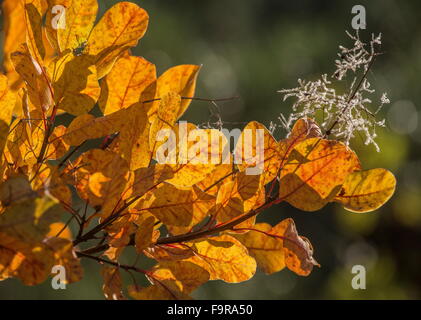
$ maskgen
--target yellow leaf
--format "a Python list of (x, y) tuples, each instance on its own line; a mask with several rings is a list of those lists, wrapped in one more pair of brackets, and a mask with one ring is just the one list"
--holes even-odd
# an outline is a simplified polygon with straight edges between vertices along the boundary
[(148, 217), (144, 219), (139, 223), (138, 224), (138, 228), (135, 235), (135, 241), (136, 251), (140, 254), (157, 239), (156, 237), (158, 234), (154, 232), (154, 229), (155, 221), (154, 217), (148, 216)]
[(280, 180), (279, 197), (297, 208), (307, 211), (314, 211), (320, 209), (323, 205), (332, 200), (339, 190), (349, 173), (360, 169), (360, 163), (355, 153), (342, 143), (335, 141), (327, 140), (319, 138), (310, 138), (296, 145), (289, 155), (288, 160), (281, 171)]
[(17, 73), (19, 74), (26, 83), (28, 91), (28, 95), (30, 100), (33, 105), (45, 111), (49, 110), (53, 104), (52, 93), (50, 89), (48, 76), (43, 67), (34, 58), (30, 53), (27, 44), (23, 43), (17, 50), (11, 54), (11, 60)]
[(104, 280), (103, 289), (104, 294), (107, 300), (125, 300), (125, 298), (122, 289), (122, 282), (120, 273), (119, 268), (115, 267), (104, 266), (101, 270), (101, 274)]
[(82, 144), (86, 140), (99, 138), (118, 131), (118, 129), (113, 125), (118, 121), (117, 117), (101, 117), (97, 118), (90, 114), (84, 114), (77, 117), (71, 122), (62, 138), (68, 144), (72, 146), (76, 146)]
[(194, 255), (194, 251), (190, 248), (185, 246), (184, 244), (179, 244), (175, 243), (175, 244), (168, 245), (162, 244), (164, 245), (157, 245), (147, 248), (144, 252), (146, 256), (161, 262), (164, 261), (174, 261), (186, 259), (191, 257)]
[(72, 201), (72, 194), (69, 188), (62, 177), (61, 173), (57, 167), (47, 163), (48, 164), (42, 163), (44, 164), (37, 165), (31, 176), (31, 185), (33, 189), (38, 191), (39, 194), (46, 195), (53, 197), (62, 203), (71, 207)]
[(70, 240), (74, 239), (73, 238), (72, 234), (68, 226), (67, 226), (62, 222), (55, 222), (50, 225), (50, 229), (48, 233), (47, 232), (46, 237), (56, 237), (65, 239)]
[[(48, 7), (46, 12), (45, 21), (45, 34), (47, 39), (54, 51), (60, 54), (61, 50), (58, 41), (58, 32), (61, 32), (61, 34), (64, 34), (63, 30), (59, 31), (59, 29), (66, 29), (66, 8), (70, 8), (73, 0), (47, 0)], [(67, 30), (68, 34), (72, 33), (72, 30)]]
[(3, 49), (4, 55), (4, 65), (7, 72), (8, 73), (14, 70), (10, 60), (10, 54), (18, 49), (18, 47), (21, 43), (25, 42), (26, 28), (24, 21), (24, 15), (25, 13), (23, 3), (22, 1), (10, 0), (4, 0), (2, 3), (2, 11), (4, 15), (5, 19), (4, 27), (5, 33), (5, 37)]
[(130, 107), (116, 112), (107, 116), (111, 117), (116, 114), (121, 113), (119, 116), (121, 121), (120, 132), (115, 142), (111, 147), (114, 151), (118, 152), (128, 163), (131, 170), (136, 170), (136, 169), (149, 166), (151, 161), (152, 155), (150, 151), (149, 142), (150, 123), (149, 123), (146, 112), (142, 103), (136, 103)]
[(379, 168), (370, 170), (354, 172), (348, 175), (340, 191), (335, 197), (334, 201), (341, 203), (344, 207), (346, 209), (353, 212), (369, 212), (377, 209), (390, 199), (395, 190), (396, 184), (396, 180), (393, 174), (389, 170)]
[(283, 239), (275, 235), (283, 236), (287, 224), (287, 220), (285, 220), (276, 226), (276, 233), (268, 223), (259, 223), (254, 225), (253, 229), (244, 234), (234, 235), (244, 246), (246, 246), (251, 256), (255, 257), (258, 267), (261, 268), (267, 275), (282, 270), (285, 266), (285, 256), (283, 248)]
[(266, 184), (273, 180), (277, 175), (281, 165), (280, 146), (265, 126), (257, 122), (253, 121), (246, 125), (241, 134), (237, 143), (235, 151), (236, 162), (240, 171), (248, 170), (252, 171), (248, 174), (261, 174), (265, 177), (263, 183)]
[(180, 292), (187, 295), (200, 286), (209, 280), (209, 273), (201, 267), (193, 263), (185, 261), (169, 261), (165, 262), (161, 262), (150, 270), (150, 275), (152, 282), (157, 282), (167, 288), (176, 295)]
[(201, 181), (197, 185), (201, 190), (211, 195), (216, 196), (221, 186), (227, 181), (232, 181), (234, 174), (232, 163), (231, 161), (230, 164), (223, 164), (217, 165), (215, 169), (210, 173)]
[(287, 138), (283, 140), (279, 141), (279, 146), (282, 160), (281, 163), (282, 168), (285, 163), (286, 163), (291, 152), (296, 145), (301, 142), (307, 139), (312, 138), (322, 137), (321, 130), (318, 125), (313, 119), (307, 118), (302, 118), (296, 121)]
[(49, 138), (49, 142), (45, 153), (44, 159), (58, 160), (62, 157), (68, 152), (70, 147), (62, 138), (66, 131), (66, 129), (63, 125), (59, 125), (59, 126), (54, 127), (53, 131), (50, 136)]
[[(34, 7), (42, 15), (46, 8), (45, 7), (43, 0), (24, 0), (20, 1), (12, 0), (4, 0), (2, 3), (2, 11), (4, 19), (4, 25), (5, 35), (3, 51), (4, 53), (4, 67), (11, 86), (11, 90), (14, 91), (18, 90), (21, 85), (21, 80), (15, 71), (12, 63), (10, 55), (17, 50), (21, 44), (27, 42), (27, 23), (26, 22), (27, 16), (25, 8), (25, 4), (29, 4)], [(40, 25), (35, 24), (28, 26), (30, 28), (34, 27), (39, 32)], [(51, 52), (47, 52), (48, 57)]]
[(282, 221), (273, 227), (266, 223), (261, 223), (257, 224), (247, 233), (234, 236), (247, 247), (251, 255), (255, 258), (258, 265), (265, 273), (269, 274), (280, 271), (286, 266), (293, 271), (300, 275), (308, 275), (311, 271), (314, 265), (318, 265), (314, 259), (311, 245), (306, 238), (300, 237), (297, 234), (294, 222), (290, 217)]
[(175, 186), (165, 183), (148, 193), (141, 199), (135, 207), (139, 211), (148, 211), (154, 215), (159, 220), (168, 226), (185, 227), (182, 229), (176, 229), (178, 234), (186, 230), (188, 231), (191, 227), (204, 219), (214, 205), (216, 200), (212, 197), (195, 188), (186, 190), (177, 188)]
[[(60, 52), (62, 52), (68, 49), (74, 49), (79, 47), (82, 43), (86, 41), (93, 27), (98, 9), (97, 0), (72, 0), (70, 6), (67, 7), (64, 15), (60, 17), (60, 19), (64, 18), (65, 24), (65, 28), (57, 28), (57, 36)], [(55, 5), (63, 3), (65, 1), (55, 1)]]
[(248, 280), (255, 274), (256, 268), (256, 260), (249, 255), (247, 249), (236, 239), (227, 235), (222, 235), (209, 238), (205, 240), (199, 240), (188, 244), (195, 252), (195, 256), (186, 260), (198, 265), (207, 270), (210, 275), (210, 280), (215, 280), (219, 279), (231, 283), (236, 283)]
[(131, 297), (137, 300), (177, 300), (175, 299), (184, 300), (190, 300), (191, 298), (187, 295), (186, 295), (181, 292), (175, 292), (157, 283), (156, 285), (152, 285), (148, 287), (143, 288), (135, 285), (128, 286), (128, 292)]
[(173, 92), (169, 92), (162, 96), (158, 109), (157, 117), (155, 117), (150, 127), (149, 140), (150, 150), (154, 156), (156, 150), (161, 144), (159, 143), (158, 134), (164, 130), (172, 130), (174, 126), (181, 104), (181, 97), (177, 93)]
[(80, 166), (79, 170), (75, 171), (77, 182), (75, 186), (81, 198), (88, 200), (90, 205), (100, 208), (102, 217), (106, 217), (123, 205), (121, 199), (127, 183), (128, 177), (128, 167), (126, 162), (119, 155), (107, 150), (93, 149), (81, 155), (75, 162), (75, 166)]
[[(12, 119), (12, 115), (16, 99), (16, 95), (9, 90), (7, 77), (0, 73), (0, 152), (2, 152), (6, 143), (9, 132), (9, 126)], [(0, 163), (4, 160), (2, 159)]]
[(75, 56), (68, 51), (61, 56), (57, 58), (50, 64), (49, 69), (50, 75), (53, 80), (54, 96), (55, 102), (58, 106), (58, 108), (76, 116), (89, 112), (98, 100), (100, 93), (100, 89), (97, 78), (97, 72), (95, 67), (93, 58), (86, 55)]
[[(197, 76), (201, 66), (193, 65), (180, 65), (170, 68), (165, 72), (143, 92), (141, 100), (144, 101), (151, 101), (145, 105), (147, 105), (148, 113), (149, 117), (153, 118), (157, 111), (159, 106), (159, 101), (152, 101), (151, 100), (163, 98), (161, 97), (170, 92), (174, 92), (185, 98), (190, 98), (194, 97)], [(191, 102), (191, 99), (183, 99), (179, 110), (176, 119), (179, 119), (187, 109)]]
[[(236, 173), (234, 180), (223, 183), (218, 192), (216, 203), (215, 216), (219, 222), (226, 222), (263, 204), (265, 192), (262, 182), (262, 177), (258, 175), (248, 175), (244, 172)], [(248, 220), (244, 223), (240, 224), (241, 227), (253, 225), (254, 218)]]
[(149, 86), (152, 82), (156, 80), (156, 70), (155, 65), (140, 57), (125, 55), (116, 61), (111, 71), (101, 83), (101, 95), (98, 104), (104, 115), (112, 113), (118, 110), (126, 108), (138, 102), (144, 89)]
[(26, 41), (25, 41), (32, 56), (38, 64), (41, 64), (44, 59), (45, 55), (45, 49), (43, 40), (42, 25), (42, 14), (43, 16), (42, 8), (36, 6), (36, 2), (34, 3), (31, 1), (25, 0), (25, 12), (26, 36)]
[(43, 282), (50, 273), (55, 260), (54, 251), (44, 240), (50, 229), (51, 223), (58, 221), (62, 212), (58, 208), (55, 201), (47, 198), (31, 198), (21, 202), (16, 202), (6, 209), (0, 216), (0, 279), (11, 277), (18, 277), (25, 285), (34, 285)]
[(168, 153), (174, 154), (175, 161), (168, 161), (177, 164), (169, 164), (173, 168), (174, 176), (166, 182), (176, 186), (183, 187), (190, 187), (198, 183), (203, 180), (216, 169), (218, 165), (226, 163), (230, 158), (229, 152), (224, 152), (227, 148), (227, 140), (221, 131), (214, 129), (196, 129), (193, 125), (179, 124), (173, 129), (177, 132), (177, 144), (174, 149), (168, 149)]
[(88, 54), (95, 56), (95, 62), (98, 72), (98, 79), (102, 78), (109, 72), (117, 58), (126, 50), (130, 47), (136, 46), (139, 39), (142, 38), (147, 29), (149, 17), (145, 10), (139, 8), (136, 4), (129, 2), (119, 2), (109, 9), (93, 29), (88, 40)]
[(26, 285), (36, 285), (42, 283), (49, 275), (54, 262), (54, 258), (53, 251), (51, 250), (45, 245), (41, 243), (36, 243), (26, 242), (22, 239), (14, 237), (1, 231), (0, 232), (0, 279), (5, 279), (11, 277), (17, 277)]

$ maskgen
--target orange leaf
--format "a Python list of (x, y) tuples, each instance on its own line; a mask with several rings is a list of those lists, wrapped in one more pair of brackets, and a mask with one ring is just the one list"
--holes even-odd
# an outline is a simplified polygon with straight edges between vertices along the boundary
[[(152, 120), (157, 111), (159, 106), (159, 101), (152, 101), (150, 100), (159, 99), (169, 92), (174, 92), (185, 98), (190, 98), (194, 96), (196, 81), (200, 67), (196, 65), (180, 65), (171, 68), (164, 72), (157, 80), (144, 90), (141, 100), (144, 101), (151, 101), (147, 105), (148, 113)], [(175, 118), (179, 119), (187, 109), (191, 102), (191, 99), (182, 99), (181, 106)]]
[(136, 46), (137, 42), (145, 34), (148, 24), (149, 17), (145, 10), (139, 8), (136, 4), (129, 2), (119, 2), (109, 9), (94, 28), (90, 34), (88, 41), (88, 54), (94, 56), (98, 74), (98, 80), (108, 74), (117, 58), (126, 50), (130, 47)]
[(254, 275), (256, 268), (256, 262), (254, 258), (250, 257), (247, 250), (239, 241), (232, 237), (227, 235), (222, 235), (209, 238), (205, 240), (199, 240), (188, 244), (195, 252), (195, 256), (186, 260), (198, 265), (207, 270), (210, 275), (210, 280), (215, 280), (219, 279), (231, 283), (236, 283), (248, 280)]
[(255, 121), (254, 121), (247, 124), (243, 130), (236, 145), (235, 152), (236, 161), (241, 172), (242, 171), (247, 170), (247, 174), (261, 174), (265, 177), (263, 183), (266, 184), (273, 180), (277, 175), (281, 165), (280, 148), (278, 142), (274, 139), (272, 135), (265, 126)]
[(310, 138), (296, 145), (290, 154), (288, 160), (281, 171), (280, 178), (280, 198), (288, 202), (299, 209), (307, 211), (314, 211), (319, 209), (334, 198), (349, 173), (360, 169), (360, 164), (358, 159), (354, 152), (340, 142), (327, 140), (319, 138)]
[(101, 83), (101, 95), (98, 104), (104, 115), (112, 113), (118, 110), (126, 108), (140, 101), (141, 94), (146, 87), (156, 80), (156, 70), (155, 65), (140, 57), (125, 55), (116, 61), (111, 71)]
[(340, 191), (333, 200), (340, 203), (348, 210), (354, 212), (369, 212), (377, 209), (390, 199), (395, 190), (396, 184), (396, 180), (393, 174), (389, 170), (379, 168), (365, 171), (360, 171), (354, 172), (348, 175)]

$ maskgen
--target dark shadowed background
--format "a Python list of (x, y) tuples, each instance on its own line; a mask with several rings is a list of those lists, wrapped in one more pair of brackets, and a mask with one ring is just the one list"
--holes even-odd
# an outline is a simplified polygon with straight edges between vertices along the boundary
[[(383, 0), (361, 1), (274, 1), (255, 0), (199, 1), (147, 0), (135, 2), (148, 11), (150, 18), (148, 31), (132, 54), (144, 57), (157, 65), (159, 74), (172, 66), (180, 64), (202, 64), (196, 96), (211, 98), (239, 96), (237, 100), (219, 103), (220, 115), (228, 128), (245, 126), (231, 123), (257, 120), (268, 126), (270, 122), (278, 123), (279, 113), (289, 113), (290, 101), (282, 102), (277, 90), (296, 86), (298, 78), (314, 79), (323, 73), (332, 74), (338, 45), (351, 46), (344, 30), (351, 30), (351, 8), (356, 4), (363, 4), (367, 12), (367, 29), (361, 36), (366, 39), (371, 32), (383, 34), (382, 56), (377, 59), (369, 77), (379, 96), (383, 92), (387, 92), (392, 104), (386, 105), (380, 116), (385, 118), (388, 128), (379, 131), (380, 154), (372, 146), (366, 147), (359, 138), (352, 145), (360, 157), (365, 169), (384, 167), (394, 172), (398, 182), (396, 193), (386, 205), (372, 213), (357, 214), (344, 211), (338, 205), (330, 204), (321, 211), (311, 213), (301, 212), (286, 204), (272, 207), (257, 218), (274, 224), (287, 217), (293, 217), (300, 233), (310, 239), (315, 249), (315, 257), (321, 265), (307, 277), (300, 277), (287, 270), (268, 276), (259, 272), (249, 281), (238, 284), (229, 284), (219, 281), (208, 282), (192, 295), (199, 299), (381, 299), (421, 299), (421, 121), (420, 117), (421, 85), (421, 2)], [(67, 290), (52, 290), (49, 280), (37, 287), (26, 287), (14, 279), (0, 282), (0, 299), (103, 299), (98, 265), (89, 261), (85, 264), (85, 277), (81, 282), (67, 286)], [(210, 120), (210, 103), (194, 101), (183, 119), (199, 124)], [(367, 269), (367, 290), (353, 290), (351, 286), (353, 265), (364, 265)], [(104, 0), (100, 2), (100, 16), (117, 1)], [(278, 139), (286, 134), (279, 128), (275, 134)], [(128, 261), (133, 261), (129, 253)]]

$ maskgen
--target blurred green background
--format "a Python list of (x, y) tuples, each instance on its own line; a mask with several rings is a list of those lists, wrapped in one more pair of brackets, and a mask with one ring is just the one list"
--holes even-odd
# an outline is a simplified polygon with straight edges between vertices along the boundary
[[(351, 30), (351, 8), (356, 4), (364, 5), (367, 12), (367, 30), (361, 34), (366, 39), (371, 32), (383, 34), (382, 56), (377, 59), (369, 77), (379, 96), (386, 91), (392, 103), (383, 109), (381, 116), (386, 118), (387, 128), (379, 132), (380, 154), (371, 146), (367, 147), (357, 138), (353, 144), (365, 168), (384, 167), (394, 172), (398, 181), (396, 193), (386, 205), (373, 213), (357, 214), (344, 211), (332, 203), (319, 212), (309, 213), (299, 211), (286, 204), (274, 207), (260, 215), (259, 219), (275, 224), (286, 217), (293, 217), (301, 235), (308, 237), (315, 248), (315, 258), (322, 265), (306, 277), (300, 277), (287, 270), (268, 276), (259, 272), (249, 281), (238, 284), (229, 284), (219, 281), (208, 282), (192, 295), (200, 299), (421, 299), (421, 125), (420, 121), (421, 81), (421, 2), (382, 0), (360, 1), (316, 1), (312, 0), (282, 1), (253, 0), (201, 1), (146, 0), (135, 2), (148, 11), (150, 18), (149, 30), (132, 53), (144, 57), (157, 65), (159, 73), (176, 64), (202, 64), (196, 96), (211, 98), (239, 96), (239, 99), (218, 104), (222, 118), (228, 128), (244, 126), (230, 123), (257, 120), (268, 126), (271, 121), (278, 123), (279, 113), (289, 114), (290, 101), (283, 102), (277, 90), (296, 86), (298, 78), (313, 79), (324, 73), (332, 74), (338, 45), (351, 46), (344, 30)], [(0, 299), (103, 299), (101, 288), (102, 282), (97, 264), (87, 260), (85, 267), (85, 278), (79, 283), (69, 285), (66, 290), (53, 290), (49, 281), (37, 287), (26, 287), (16, 280), (0, 281)], [(195, 101), (183, 118), (194, 123), (203, 123), (216, 118), (210, 118), (210, 103)], [(364, 265), (367, 269), (367, 290), (352, 290), (352, 265)], [(99, 16), (117, 1), (101, 0)], [(277, 129), (275, 136), (281, 138), (286, 133)], [(133, 257), (129, 254), (126, 261), (133, 261)]]

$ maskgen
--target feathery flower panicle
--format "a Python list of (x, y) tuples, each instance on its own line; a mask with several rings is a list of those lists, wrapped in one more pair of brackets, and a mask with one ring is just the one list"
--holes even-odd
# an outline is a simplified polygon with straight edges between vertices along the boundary
[[(331, 136), (344, 141), (348, 146), (350, 141), (357, 133), (365, 138), (365, 145), (373, 144), (377, 151), (381, 151), (375, 141), (377, 126), (384, 127), (385, 123), (384, 119), (378, 120), (376, 116), (384, 104), (390, 103), (386, 93), (382, 94), (378, 107), (374, 113), (367, 108), (373, 103), (370, 97), (375, 91), (366, 77), (375, 59), (381, 53), (377, 51), (381, 44), (381, 33), (377, 36), (372, 35), (371, 40), (367, 44), (360, 39), (358, 32), (354, 35), (346, 32), (353, 42), (353, 48), (339, 47), (338, 57), (335, 61), (336, 70), (330, 78), (324, 73), (319, 80), (313, 81), (298, 80), (298, 87), (290, 89), (284, 89), (277, 92), (283, 93), (283, 100), (290, 98), (295, 98), (292, 108), (293, 112), (286, 118), (282, 113), (279, 118), (282, 126), (289, 131), (293, 123), (300, 118), (314, 118), (321, 113), (322, 119), (320, 126), (327, 136)], [(350, 86), (342, 93), (338, 93), (332, 82), (342, 81), (350, 72), (353, 76)]]

